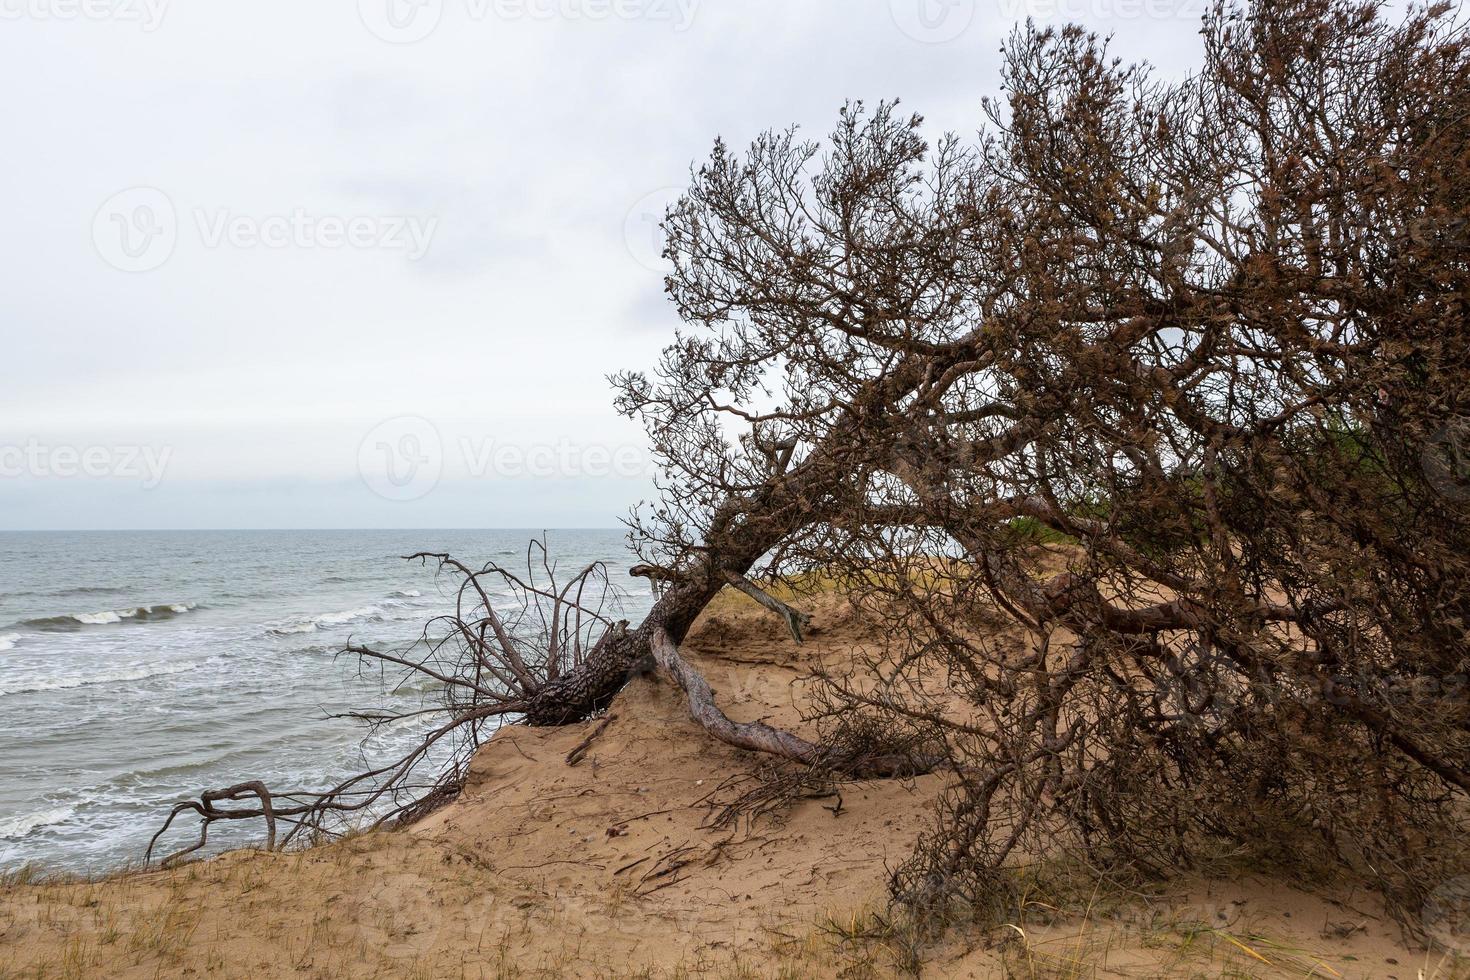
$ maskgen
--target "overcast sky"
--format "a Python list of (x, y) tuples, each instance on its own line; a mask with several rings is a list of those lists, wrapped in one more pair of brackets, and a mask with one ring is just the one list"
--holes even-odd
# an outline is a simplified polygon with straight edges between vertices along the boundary
[(975, 133), (981, 97), (998, 92), (998, 43), (1018, 17), (1082, 21), (1116, 35), (1115, 51), (1178, 77), (1198, 61), (1199, 0), (211, 0), (0, 0), (0, 185), (5, 281), (0, 308), (0, 528), (471, 527), (610, 526), (649, 490), (640, 430), (613, 414), (607, 372), (649, 366), (677, 323), (662, 296), (654, 228), (664, 204), (717, 135), (742, 146), (764, 129), (799, 124), (807, 135), (825, 135), (844, 100), (900, 97), (933, 127)]

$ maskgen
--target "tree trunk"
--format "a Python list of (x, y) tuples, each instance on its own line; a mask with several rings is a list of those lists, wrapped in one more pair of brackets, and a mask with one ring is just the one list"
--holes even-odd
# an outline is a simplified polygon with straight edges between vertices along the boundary
[(727, 583), (726, 571), (742, 575), (790, 530), (784, 523), (756, 521), (742, 523), (722, 536), (722, 546), (709, 548), (699, 566), (679, 574), (636, 629), (619, 631), (600, 644), (580, 667), (538, 690), (524, 714), (525, 723), (534, 726), (559, 726), (583, 720), (606, 708), (632, 677), (653, 668), (652, 642), (655, 631), (665, 630), (675, 644), (681, 642), (703, 609)]

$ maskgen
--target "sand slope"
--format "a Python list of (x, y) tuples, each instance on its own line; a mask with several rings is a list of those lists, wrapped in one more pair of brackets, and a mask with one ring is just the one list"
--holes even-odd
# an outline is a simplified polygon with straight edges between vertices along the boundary
[[(808, 799), (781, 815), (721, 829), (711, 825), (712, 803), (731, 797), (758, 760), (711, 742), (688, 721), (673, 688), (646, 677), (627, 689), (580, 765), (564, 761), (598, 723), (553, 730), (508, 729), (478, 755), (469, 789), (455, 803), (407, 831), (375, 834), (296, 854), (236, 853), (208, 862), (97, 883), (13, 883), (0, 890), (0, 977), (310, 976), (319, 977), (755, 976), (809, 977), (890, 975), (909, 960), (907, 943), (878, 929), (887, 868), (903, 859), (924, 822), (939, 777), (853, 786), (836, 799)], [(1039, 904), (1037, 916), (983, 936), (962, 930), (920, 948), (923, 974), (933, 976), (1299, 976), (1470, 977), (1463, 963), (1409, 947), (1366, 895), (1312, 896), (1268, 880), (1227, 883), (1180, 882), (1153, 900), (1109, 905), (1107, 915), (1054, 919)], [(692, 636), (685, 652), (707, 675), (730, 716), (798, 727), (804, 669), (816, 660), (847, 661), (864, 632), (838, 602), (817, 606), (814, 638), (800, 649), (753, 606), (723, 601)]]

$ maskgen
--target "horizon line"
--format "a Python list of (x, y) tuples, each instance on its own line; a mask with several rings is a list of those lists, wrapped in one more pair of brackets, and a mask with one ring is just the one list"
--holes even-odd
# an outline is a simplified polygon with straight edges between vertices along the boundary
[(480, 527), (450, 526), (394, 527), (179, 527), (119, 528), (0, 528), (0, 534), (51, 533), (179, 533), (202, 532), (318, 532), (325, 531), (358, 532), (481, 531), (529, 531), (533, 532), (572, 531), (599, 531), (626, 530), (619, 526), (567, 526)]

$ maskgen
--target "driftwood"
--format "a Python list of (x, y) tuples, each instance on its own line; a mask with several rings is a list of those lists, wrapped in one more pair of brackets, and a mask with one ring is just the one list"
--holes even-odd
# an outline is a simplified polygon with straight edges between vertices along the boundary
[(734, 588), (753, 599), (764, 607), (782, 617), (795, 641), (799, 644), (804, 642), (803, 631), (810, 625), (810, 616), (776, 599), (753, 583), (746, 577), (730, 570), (725, 570), (724, 575), (727, 582)]
[(685, 694), (690, 715), (703, 729), (719, 741), (736, 747), (769, 754), (794, 761), (810, 764), (816, 764), (825, 754), (821, 748), (799, 737), (760, 722), (736, 723), (715, 705), (712, 689), (704, 677), (684, 660), (667, 631), (658, 628), (652, 635), (653, 655), (659, 666), (669, 675)]
[(576, 766), (583, 759), (595, 740), (602, 734), (609, 725), (617, 719), (617, 714), (609, 714), (589, 733), (587, 737), (569, 752), (564, 761), (569, 766)]
[[(641, 624), (620, 623), (573, 591), (516, 580), (526, 616), (501, 616), (477, 578), (502, 573), (433, 557), (465, 587), (429, 658), (359, 649), (361, 657), (435, 678), (450, 721), (428, 739), (457, 738), (472, 752), (480, 724), (562, 725), (598, 717), (632, 678), (655, 667), (673, 678), (703, 730), (731, 744), (830, 772), (900, 773), (938, 761), (955, 775), (932, 830), (892, 881), (896, 897), (935, 907), (956, 893), (988, 905), (1009, 885), (1002, 867), (1016, 854), (1074, 849), (1088, 867), (1177, 868), (1205, 838), (1349, 868), (1417, 910), (1433, 885), (1469, 870), (1470, 718), (1464, 697), (1470, 594), (1470, 479), (1463, 468), (1470, 367), (1466, 195), (1470, 180), (1470, 32), (1444, 5), (1411, 9), (1394, 25), (1373, 0), (1282, 0), (1213, 8), (1204, 20), (1205, 64), (1181, 82), (1163, 83), (1080, 29), (1019, 29), (1003, 49), (1006, 102), (987, 105), (980, 142), (926, 138), (922, 119), (891, 104), (845, 107), (826, 145), (773, 131), (743, 154), (720, 142), (667, 216), (668, 294), (687, 326), (652, 368), (615, 376), (619, 412), (643, 422), (659, 473), (657, 498), (628, 518), (638, 574), (659, 596)], [(804, 635), (805, 619), (755, 582), (790, 581), (815, 571), (880, 624), (854, 653), (852, 675), (813, 684), (813, 741), (727, 718), (678, 647), (720, 589), (738, 588)], [(276, 793), (274, 815), (316, 828), (327, 814), (418, 813), (420, 753), (318, 797)], [(453, 793), (455, 766), (430, 797)]]
[[(401, 755), (320, 790), (270, 791), (259, 781), (245, 782), (176, 804), (148, 847), (147, 860), (179, 816), (192, 812), (201, 819), (197, 841), (164, 859), (169, 864), (206, 847), (211, 828), (218, 823), (264, 820), (269, 849), (335, 836), (345, 831), (395, 825), (418, 818), (457, 796), (483, 733), (546, 705), (545, 691), (594, 690), (581, 704), (603, 704), (630, 676), (622, 665), (628, 639), (627, 622), (612, 620), (607, 607), (616, 597), (599, 562), (566, 577), (559, 576), (542, 541), (531, 541), (523, 572), (492, 563), (476, 569), (446, 554), (415, 554), (407, 560), (435, 563), (441, 572), (459, 578), (454, 611), (426, 623), (419, 642), (403, 651), (385, 651), (351, 643), (345, 650), (365, 667), (392, 669), (436, 682), (441, 703), (410, 712), (362, 711), (345, 714), (374, 730), (421, 715), (440, 719)], [(259, 798), (258, 806), (223, 806), (250, 795)], [(511, 599), (492, 601), (492, 592), (509, 588)], [(562, 714), (574, 713), (558, 701)], [(278, 836), (278, 822), (289, 828)]]
[[(291, 818), (303, 812), (300, 807), (291, 807), (279, 813), (275, 808), (270, 790), (261, 781), (251, 781), (226, 788), (203, 793), (199, 801), (187, 801), (177, 804), (163, 825), (150, 841), (145, 857), (145, 862), (151, 862), (154, 848), (178, 816), (186, 812), (195, 812), (201, 817), (200, 834), (192, 845), (170, 853), (160, 861), (165, 867), (203, 848), (207, 843), (209, 826), (217, 819), (264, 819), (267, 832), (266, 851), (275, 851), (277, 844), (277, 817)], [(236, 810), (220, 810), (217, 803), (236, 801), (247, 795), (255, 795), (259, 801), (259, 807)]]

